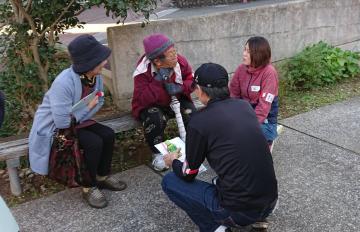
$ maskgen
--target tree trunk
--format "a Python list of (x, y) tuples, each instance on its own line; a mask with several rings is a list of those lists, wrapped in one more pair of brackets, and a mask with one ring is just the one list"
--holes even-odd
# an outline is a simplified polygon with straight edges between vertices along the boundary
[(38, 38), (35, 37), (32, 42), (31, 45), (31, 49), (33, 54), (34, 60), (38, 67), (38, 70), (39, 76), (42, 81), (42, 88), (45, 93), (48, 89), (48, 65), (41, 62), (40, 56), (38, 48), (39, 41)]

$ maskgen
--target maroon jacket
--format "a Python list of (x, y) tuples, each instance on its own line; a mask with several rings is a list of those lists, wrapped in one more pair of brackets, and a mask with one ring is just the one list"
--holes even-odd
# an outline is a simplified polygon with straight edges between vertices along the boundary
[(271, 113), (271, 117), (275, 122), (277, 121), (278, 105), (278, 76), (277, 72), (274, 67), (270, 64), (256, 69), (249, 67), (243, 64), (241, 64), (237, 69), (231, 81), (229, 86), (231, 97), (236, 98), (240, 98), (245, 100), (249, 102), (253, 107), (257, 117), (260, 124), (264, 123), (265, 119), (269, 119), (269, 113)]
[[(134, 118), (139, 119), (140, 112), (144, 109), (154, 106), (161, 106), (165, 107), (169, 106), (171, 101), (171, 97), (166, 91), (162, 83), (154, 79), (154, 73), (152, 73), (152, 66), (148, 59), (143, 55), (138, 62), (137, 67), (133, 75), (134, 79), (134, 88), (132, 102), (132, 114)], [(191, 97), (190, 95), (193, 90), (192, 86), (193, 80), (193, 75), (191, 66), (187, 62), (186, 58), (178, 54), (178, 65), (174, 68), (174, 72), (170, 78), (170, 82), (178, 83), (182, 85), (183, 89), (183, 93), (191, 102)]]

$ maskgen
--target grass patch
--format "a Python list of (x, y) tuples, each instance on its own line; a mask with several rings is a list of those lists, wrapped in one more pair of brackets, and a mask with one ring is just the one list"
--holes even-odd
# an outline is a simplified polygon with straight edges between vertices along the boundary
[(311, 90), (301, 91), (289, 91), (284, 88), (280, 82), (280, 91), (279, 96), (280, 100), (279, 119), (283, 119), (321, 107), (327, 105), (346, 100), (356, 96), (360, 96), (360, 76), (355, 78), (344, 80), (343, 82), (330, 85), (323, 87), (319, 87), (315, 89)]

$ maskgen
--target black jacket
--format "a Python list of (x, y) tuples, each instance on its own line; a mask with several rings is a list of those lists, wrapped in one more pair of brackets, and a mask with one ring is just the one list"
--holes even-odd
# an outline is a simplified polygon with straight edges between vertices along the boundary
[(176, 175), (188, 181), (192, 181), (195, 177), (200, 166), (206, 157), (212, 169), (219, 175), (216, 185), (221, 206), (232, 211), (249, 210), (262, 210), (276, 199), (278, 194), (277, 185), (272, 158), (267, 142), (261, 130), (254, 111), (248, 102), (238, 99), (227, 99), (223, 100), (213, 100), (202, 110), (193, 114), (187, 127), (186, 148), (186, 161), (183, 163), (178, 160), (174, 160), (173, 164), (173, 168)]

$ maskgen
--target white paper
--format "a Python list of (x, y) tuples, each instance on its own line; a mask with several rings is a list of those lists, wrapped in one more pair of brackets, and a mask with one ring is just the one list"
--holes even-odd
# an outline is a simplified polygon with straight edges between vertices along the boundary
[[(168, 141), (173, 144), (178, 148), (180, 148), (180, 155), (181, 155), (178, 159), (183, 162), (184, 162), (186, 157), (185, 152), (185, 143), (178, 137), (176, 137)], [(155, 145), (155, 146), (159, 151), (162, 155), (168, 154), (167, 146), (164, 141), (161, 143)], [(199, 169), (199, 173), (203, 172), (207, 170), (207, 168), (202, 164)]]
[(93, 92), (83, 98), (78, 102), (74, 105), (72, 107), (72, 112), (74, 112), (78, 110), (79, 109), (83, 108), (83, 107), (88, 105), (95, 97), (97, 92), (99, 91), (95, 90)]

